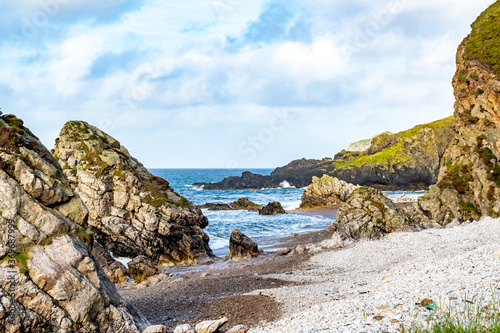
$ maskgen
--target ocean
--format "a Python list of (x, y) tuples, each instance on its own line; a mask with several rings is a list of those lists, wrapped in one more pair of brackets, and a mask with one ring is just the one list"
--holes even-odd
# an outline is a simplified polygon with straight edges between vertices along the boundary
[[(203, 213), (209, 220), (209, 226), (204, 230), (210, 237), (210, 246), (217, 256), (223, 256), (229, 252), (229, 239), (232, 231), (237, 228), (261, 245), (268, 244), (271, 239), (290, 236), (324, 229), (332, 223), (332, 219), (317, 215), (307, 215), (291, 214), (271, 216), (260, 216), (258, 212), (240, 211), (209, 211), (204, 208)], [(269, 175), (274, 169), (149, 169), (150, 172), (169, 181), (171, 187), (177, 192), (196, 204), (201, 205), (207, 203), (224, 203), (229, 204), (241, 198), (245, 197), (258, 204), (264, 205), (276, 201), (280, 202), (287, 211), (299, 208), (304, 189), (292, 187), (285, 183), (282, 188), (272, 189), (262, 189), (258, 191), (240, 190), (204, 190), (191, 184), (199, 182), (218, 182), (229, 176), (240, 176), (245, 171), (250, 171), (258, 174)], [(400, 196), (403, 192), (388, 192), (388, 197)], [(423, 192), (405, 192), (408, 195), (414, 195), (423, 194)]]

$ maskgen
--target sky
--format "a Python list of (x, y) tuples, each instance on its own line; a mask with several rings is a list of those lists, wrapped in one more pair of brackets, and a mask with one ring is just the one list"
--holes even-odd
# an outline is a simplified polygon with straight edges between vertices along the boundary
[(64, 123), (70, 120), (84, 120), (116, 138), (148, 168), (272, 168), (284, 165), (295, 159), (331, 157), (351, 143), (387, 131), (396, 132), (452, 115), (454, 100), (451, 81), (455, 71), (455, 56), (458, 45), (470, 31), (470, 23), (494, 1), (416, 0), (193, 0), (186, 1), (155, 0), (3, 0), (0, 15), (0, 105), (3, 112), (18, 115), (50, 150)]

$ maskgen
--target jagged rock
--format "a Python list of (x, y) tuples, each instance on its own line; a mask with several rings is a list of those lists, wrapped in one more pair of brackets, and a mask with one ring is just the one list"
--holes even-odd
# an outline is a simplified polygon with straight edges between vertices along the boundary
[(177, 326), (174, 331), (174, 333), (196, 333), (194, 329), (188, 324), (184, 324), (184, 325)]
[(283, 248), (276, 251), (277, 256), (278, 255), (283, 256), (288, 255), (291, 251), (291, 249), (287, 248)]
[(165, 326), (161, 325), (155, 325), (148, 327), (145, 331), (144, 329), (143, 333), (167, 333), (167, 329)]
[(257, 243), (251, 240), (250, 238), (243, 234), (241, 232), (239, 229), (235, 229), (231, 234), (230, 239), (230, 246), (229, 244), (230, 252), (230, 259), (239, 259), (258, 256), (260, 253)]
[(110, 253), (101, 245), (97, 242), (95, 242), (91, 253), (96, 262), (101, 266), (105, 273), (109, 278), (112, 282), (116, 284), (124, 282), (128, 280), (127, 274), (128, 274), (127, 268), (121, 263), (114, 259)]
[(233, 209), (229, 204), (213, 203), (207, 203), (198, 207), (201, 209), (207, 209), (211, 211), (226, 211), (233, 210)]
[(249, 329), (246, 326), (242, 325), (238, 325), (227, 331), (225, 332), (228, 333), (244, 333), (248, 332)]
[(282, 206), (281, 203), (277, 202), (271, 202), (273, 203), (269, 203), (266, 207), (264, 207), (260, 210), (259, 211), (259, 215), (275, 215), (286, 214), (286, 212)]
[(160, 273), (160, 271), (147, 256), (138, 256), (128, 263), (128, 271), (129, 275), (133, 278), (135, 282), (139, 283), (147, 279), (152, 276), (156, 275)]
[[(100, 266), (95, 263), (90, 254), (93, 243), (92, 235), (87, 229), (88, 211), (71, 188), (59, 164), (41, 143), (23, 124), (21, 120), (11, 115), (0, 117), (0, 300), (3, 311), (0, 320), (1, 331), (6, 333), (23, 332), (52, 333), (76, 332), (75, 327), (81, 332), (111, 333), (115, 332), (138, 333), (148, 325), (147, 320), (123, 300)], [(15, 277), (15, 282), (10, 281), (10, 277)]]
[(496, 2), (484, 11), (472, 25), (472, 31), (459, 46), (456, 59), (457, 69), (453, 80), (454, 94), (456, 99), (455, 108), (454, 136), (444, 155), (437, 185), (432, 187), (418, 202), (419, 209), (432, 219), (443, 225), (456, 221), (461, 222), (486, 216), (499, 217), (500, 213), (500, 81), (499, 54), (494, 52), (500, 47), (500, 38), (492, 37), (500, 27), (500, 3)]
[(335, 159), (327, 158), (320, 160), (296, 160), (283, 167), (275, 169), (269, 176), (257, 175), (247, 171), (240, 177), (229, 177), (218, 183), (202, 184), (206, 190), (229, 189), (245, 189), (280, 188), (282, 182), (286, 181), (292, 186), (302, 188), (310, 185), (313, 177), (321, 177), (325, 174), (356, 185), (371, 186), (387, 190), (406, 189), (410, 190), (419, 189), (427, 189), (429, 185), (436, 184), (439, 172), (441, 158), (453, 135), (453, 116), (431, 123), (417, 126), (409, 130), (394, 134), (384, 133), (372, 139), (370, 147), (366, 152), (352, 152), (342, 151), (335, 155)]
[(378, 190), (371, 188), (363, 187), (359, 187), (352, 192), (345, 204), (340, 207), (337, 213), (337, 219), (335, 223), (338, 227), (338, 229), (354, 239), (366, 238), (371, 239), (381, 238), (386, 233), (401, 231), (420, 230), (421, 227), (414, 223), (412, 219), (408, 218), (404, 210), (400, 209), (384, 194)]
[(232, 209), (237, 210), (260, 211), (259, 210), (263, 208), (262, 206), (254, 203), (253, 202), (246, 198), (241, 198), (231, 204)]
[(357, 187), (357, 186), (327, 175), (325, 175), (321, 178), (313, 177), (313, 183), (307, 187), (301, 199), (302, 201), (300, 208), (303, 209), (309, 209), (341, 204), (346, 201), (351, 194)]
[(154, 176), (139, 162), (115, 139), (89, 124), (79, 121), (72, 121), (65, 124), (56, 143), (54, 154), (59, 160), (74, 190), (80, 195), (90, 212), (89, 224), (94, 231), (96, 240), (116, 255), (133, 258), (139, 255), (145, 255), (162, 267), (180, 263), (195, 264), (205, 260), (212, 254), (208, 245), (209, 237), (201, 230), (208, 225), (208, 220), (196, 206), (175, 192), (164, 179)]
[(218, 332), (221, 327), (229, 320), (225, 317), (221, 319), (216, 321), (204, 321), (200, 323), (195, 326), (196, 333), (213, 333)]

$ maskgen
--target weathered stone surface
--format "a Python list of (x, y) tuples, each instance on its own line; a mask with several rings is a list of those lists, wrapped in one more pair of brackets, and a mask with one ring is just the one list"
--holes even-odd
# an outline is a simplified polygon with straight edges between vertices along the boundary
[(248, 332), (249, 329), (245, 326), (243, 325), (240, 325), (236, 326), (225, 332), (228, 333), (244, 333)]
[(230, 247), (230, 259), (239, 259), (259, 256), (260, 252), (257, 244), (248, 237), (241, 233), (240, 229), (236, 229), (231, 233), (229, 249)]
[(91, 254), (95, 260), (102, 268), (111, 281), (116, 284), (124, 282), (128, 280), (127, 274), (128, 274), (127, 268), (121, 263), (114, 259), (110, 253), (101, 245), (96, 241), (93, 246)]
[(33, 134), (14, 115), (0, 117), (0, 300), (2, 311), (0, 318), (1, 332), (35, 332), (39, 333), (88, 332), (110, 333), (115, 332), (138, 333), (148, 325), (146, 319), (123, 300), (100, 266), (95, 263), (90, 254), (93, 242), (91, 233), (86, 229), (88, 212), (78, 197), (72, 190), (59, 164)]
[(138, 256), (128, 263), (128, 272), (131, 277), (138, 283), (143, 281), (152, 276), (159, 274), (160, 270), (156, 267), (148, 257), (144, 256)]
[(348, 198), (357, 187), (357, 186), (327, 175), (325, 175), (321, 178), (313, 177), (313, 183), (307, 187), (301, 199), (302, 201), (300, 208), (303, 209), (308, 209), (343, 204)]
[(231, 204), (232, 209), (237, 210), (260, 211), (259, 210), (263, 208), (262, 206), (254, 203), (253, 202), (246, 198), (241, 198)]
[(499, 57), (490, 53), (500, 48), (500, 39), (490, 37), (499, 28), (500, 6), (496, 1), (477, 20), (472, 26), (472, 32), (459, 46), (456, 59), (457, 70), (453, 80), (454, 94), (456, 99), (455, 108), (454, 135), (444, 155), (437, 185), (431, 187), (430, 191), (418, 202), (419, 208), (431, 219), (443, 225), (456, 221), (461, 222), (472, 219), (478, 219), (482, 216), (500, 217), (500, 82), (498, 69)]
[(386, 233), (401, 231), (420, 230), (421, 226), (417, 225), (413, 220), (407, 217), (405, 211), (400, 209), (385, 195), (376, 189), (364, 187), (359, 187), (352, 192), (345, 204), (340, 207), (337, 213), (337, 219), (335, 223), (338, 229), (354, 239), (366, 238), (371, 239), (381, 238)]
[(184, 324), (184, 325), (177, 326), (174, 331), (174, 333), (196, 333), (194, 329), (188, 324)]
[(264, 207), (260, 210), (259, 211), (259, 215), (275, 215), (286, 214), (286, 212), (282, 206), (281, 203), (277, 202), (271, 202), (265, 207)]
[(221, 327), (229, 320), (225, 317), (221, 319), (214, 321), (204, 321), (200, 323), (195, 326), (196, 333), (213, 333), (218, 332)]
[(147, 328), (141, 333), (167, 333), (167, 329), (165, 326), (161, 325), (155, 325)]
[(201, 230), (208, 225), (208, 220), (196, 206), (172, 190), (166, 180), (154, 176), (139, 162), (115, 139), (96, 128), (80, 121), (73, 121), (66, 124), (60, 134), (60, 138), (56, 140), (55, 155), (59, 160), (73, 188), (80, 196), (90, 212), (89, 224), (94, 231), (96, 239), (105, 247), (117, 255), (133, 258), (139, 255), (144, 255), (152, 259), (158, 265), (166, 266), (182, 263), (195, 264), (205, 260), (212, 253), (208, 245), (209, 237)]

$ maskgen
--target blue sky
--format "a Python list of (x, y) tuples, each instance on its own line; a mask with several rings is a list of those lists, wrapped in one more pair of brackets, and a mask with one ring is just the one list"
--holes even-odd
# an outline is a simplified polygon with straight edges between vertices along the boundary
[(455, 71), (455, 53), (460, 42), (470, 31), (470, 24), (493, 0), (458, 2), (450, 0), (251, 0), (193, 0), (184, 2), (164, 0), (20, 0), (13, 2), (4, 1), (0, 15), (0, 106), (4, 113), (15, 113), (50, 149), (65, 121), (84, 120), (114, 136), (148, 167), (237, 167), (244, 168), (281, 166), (294, 159), (331, 157), (350, 143), (388, 130), (395, 132), (451, 115), (454, 101), (451, 79)]

